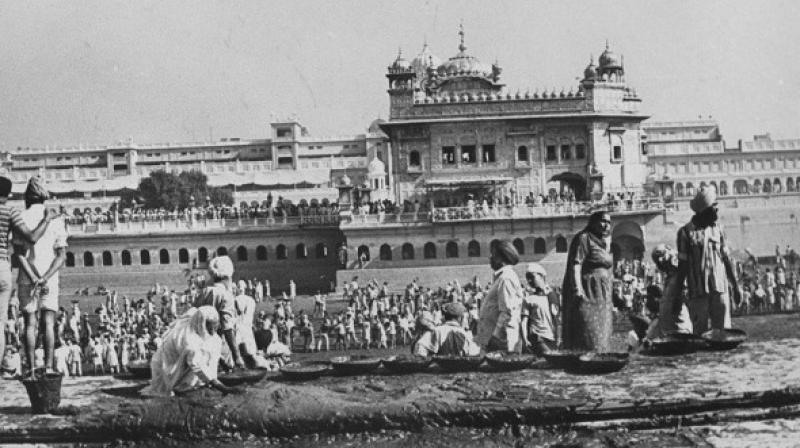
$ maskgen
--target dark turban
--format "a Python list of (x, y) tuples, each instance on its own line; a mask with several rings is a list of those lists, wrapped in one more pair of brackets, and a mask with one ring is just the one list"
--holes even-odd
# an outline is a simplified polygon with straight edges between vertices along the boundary
[(49, 193), (46, 189), (40, 177), (35, 176), (30, 178), (26, 190), (24, 194), (25, 201), (29, 203), (41, 203), (48, 199), (49, 199)]
[(12, 182), (9, 178), (0, 176), (0, 196), (7, 197), (11, 194), (12, 186)]
[(495, 247), (495, 255), (502, 260), (503, 260), (506, 265), (516, 265), (519, 261), (519, 255), (516, 249), (510, 241), (500, 241)]

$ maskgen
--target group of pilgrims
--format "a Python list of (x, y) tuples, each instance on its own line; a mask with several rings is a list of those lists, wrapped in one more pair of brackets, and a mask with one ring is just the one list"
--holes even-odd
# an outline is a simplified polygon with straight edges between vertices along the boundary
[[(521, 259), (511, 241), (501, 241), (491, 247), (489, 265), (493, 273), (489, 284), (472, 283), (462, 286), (454, 281), (435, 292), (412, 283), (403, 294), (392, 294), (386, 286), (373, 281), (360, 288), (355, 281), (345, 286), (346, 311), (329, 315), (325, 296), (317, 294), (312, 315), (301, 312), (296, 322), (287, 300), (279, 301), (273, 316), (256, 315), (256, 301), (235, 284), (233, 262), (225, 255), (211, 259), (204, 287), (193, 295), (189, 310), (178, 316), (173, 310), (148, 355), (153, 380), (143, 393), (155, 395), (179, 395), (207, 386), (225, 392), (235, 392), (218, 381), (218, 366), (234, 369), (267, 367), (271, 359), (287, 360), (296, 330), (301, 333), (305, 350), (328, 348), (331, 336), (336, 338), (334, 347), (394, 348), (397, 342), (407, 343), (415, 356), (445, 355), (474, 356), (490, 352), (543, 354), (556, 349), (607, 353), (614, 349), (612, 341), (614, 313), (614, 260), (610, 250), (612, 222), (608, 211), (591, 213), (586, 227), (574, 236), (569, 247), (563, 284), (555, 288), (549, 285), (545, 268), (536, 262), (526, 265), (523, 284), (515, 268)], [(646, 340), (681, 332), (724, 338), (724, 329), (730, 327), (730, 301), (740, 302), (736, 274), (718, 218), (716, 197), (713, 189), (702, 189), (690, 203), (695, 216), (678, 231), (676, 246), (656, 245), (651, 254), (660, 281), (647, 286), (647, 306), (641, 311), (650, 319), (645, 337), (630, 336), (629, 347), (634, 348)], [(316, 331), (312, 318), (321, 317), (321, 331)], [(52, 356), (47, 356), (47, 369), (53, 369)], [(26, 365), (33, 366), (33, 356), (28, 356)]]

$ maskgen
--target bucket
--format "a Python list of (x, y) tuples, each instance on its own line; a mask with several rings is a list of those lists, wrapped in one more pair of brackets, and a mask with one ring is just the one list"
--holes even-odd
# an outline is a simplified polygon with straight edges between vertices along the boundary
[(59, 407), (63, 374), (57, 373), (51, 373), (38, 376), (34, 379), (26, 379), (22, 380), (30, 400), (33, 413), (38, 414), (50, 413)]

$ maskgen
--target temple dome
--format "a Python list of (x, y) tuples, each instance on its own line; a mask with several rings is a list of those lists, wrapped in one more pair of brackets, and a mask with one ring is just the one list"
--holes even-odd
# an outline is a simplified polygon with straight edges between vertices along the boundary
[(371, 176), (382, 176), (386, 174), (385, 168), (385, 164), (381, 160), (376, 157), (369, 163), (368, 168), (368, 174)]
[(411, 65), (402, 55), (402, 50), (399, 50), (397, 57), (390, 67), (391, 69), (398, 70), (405, 70), (410, 69)]
[(463, 27), (460, 28), (459, 34), (461, 38), (459, 49), (459, 53), (449, 59), (437, 67), (437, 71), (440, 75), (461, 74), (459, 73), (478, 74), (488, 76), (492, 75), (492, 66), (480, 62), (477, 58), (466, 53), (467, 46), (464, 43), (464, 36)]
[(430, 67), (438, 67), (441, 63), (441, 59), (434, 55), (431, 51), (427, 43), (424, 43), (423, 47), (421, 51), (411, 62), (411, 67), (417, 71), (422, 71)]
[(606, 43), (606, 47), (604, 51), (601, 55), (599, 59), (599, 64), (601, 68), (622, 68), (622, 60), (621, 56), (610, 50), (608, 43)]

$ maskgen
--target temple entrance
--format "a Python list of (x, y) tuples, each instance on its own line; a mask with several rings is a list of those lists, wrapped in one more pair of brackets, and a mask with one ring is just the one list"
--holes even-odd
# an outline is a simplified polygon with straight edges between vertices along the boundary
[(548, 182), (559, 182), (560, 188), (559, 194), (566, 196), (571, 192), (577, 202), (586, 200), (586, 188), (587, 184), (585, 179), (581, 175), (571, 172), (564, 172), (552, 177)]
[(621, 260), (641, 260), (644, 256), (645, 247), (644, 246), (644, 237), (642, 229), (637, 223), (630, 221), (623, 221), (618, 223), (613, 223), (612, 240), (611, 249), (615, 259), (615, 263)]

